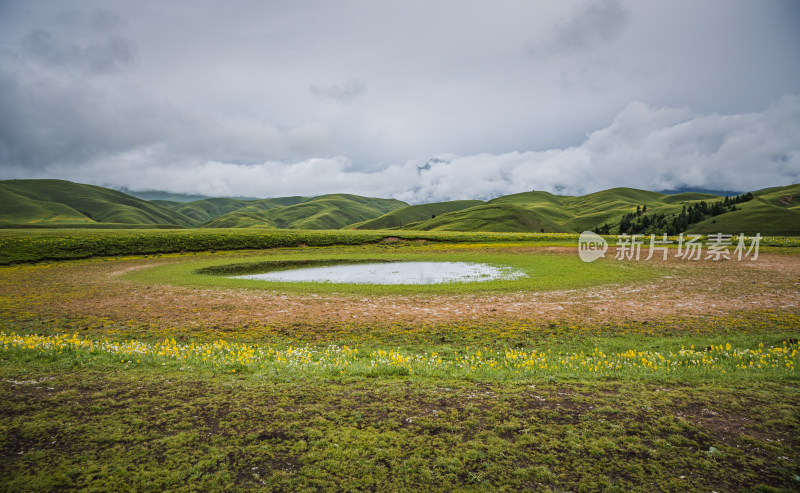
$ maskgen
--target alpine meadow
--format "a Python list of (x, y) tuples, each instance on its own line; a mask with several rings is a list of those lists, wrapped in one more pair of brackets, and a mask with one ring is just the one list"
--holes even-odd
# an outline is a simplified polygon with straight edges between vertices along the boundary
[[(575, 198), (534, 191), (482, 201), (457, 201), (409, 206), (399, 201), (345, 195), (252, 199), (145, 200), (107, 189), (61, 181), (12, 180), (0, 183), (5, 209), (0, 237), (0, 324), (3, 407), (2, 484), (14, 491), (69, 489), (328, 490), (500, 490), (738, 490), (788, 491), (798, 487), (798, 399), (800, 241), (795, 234), (797, 208), (779, 202), (800, 185), (727, 197), (693, 193), (667, 194), (620, 188)], [(481, 282), (381, 285), (246, 280), (233, 275), (329, 265), (390, 261), (466, 262), (516, 270), (525, 276)], [(693, 260), (679, 254), (677, 239), (717, 227), (761, 236), (756, 257)], [(667, 256), (616, 259), (612, 254), (588, 264), (578, 258), (578, 230), (598, 230), (612, 247), (621, 233), (672, 239)], [(677, 224), (682, 216), (688, 222), (678, 236), (657, 229)]]
[(310, 492), (800, 493), (800, 56), (800, 0), (602, 0), (273, 1), (39, 0), (0, 2), (0, 492)]

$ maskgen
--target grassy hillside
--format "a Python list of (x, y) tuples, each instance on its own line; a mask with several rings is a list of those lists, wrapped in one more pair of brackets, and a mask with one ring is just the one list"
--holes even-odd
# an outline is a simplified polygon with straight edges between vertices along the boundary
[(312, 199), (302, 198), (296, 203), (289, 205), (281, 205), (276, 201), (282, 199), (269, 199), (257, 201), (245, 207), (208, 222), (203, 227), (265, 227), (287, 229), (339, 229), (351, 224), (372, 219), (407, 205), (403, 202), (391, 199), (370, 198), (344, 194), (318, 196)]
[(786, 208), (794, 210), (800, 210), (800, 183), (786, 186), (768, 188), (754, 192), (754, 196), (761, 198), (769, 204), (782, 208)]
[(533, 191), (503, 196), (492, 200), (487, 203), (492, 204), (509, 204), (534, 210), (539, 214), (552, 221), (558, 223), (565, 221), (573, 217), (573, 214), (566, 210), (566, 202), (573, 197), (557, 196), (548, 192), (538, 191)]
[(183, 202), (174, 201), (170, 200), (149, 200), (149, 202), (163, 206), (171, 209), (179, 206), (183, 205)]
[(567, 203), (567, 208), (575, 217), (584, 216), (605, 217), (610, 219), (635, 210), (637, 205), (648, 205), (649, 209), (656, 205), (663, 205), (663, 199), (668, 196), (660, 193), (628, 188), (615, 188), (577, 197), (570, 197)]
[(693, 225), (688, 232), (710, 234), (722, 232), (733, 234), (743, 233), (749, 235), (759, 233), (764, 236), (769, 235), (800, 235), (800, 185), (792, 185), (783, 187), (775, 187), (754, 192), (755, 198), (738, 206), (741, 210), (733, 211)]
[[(470, 231), (533, 231), (556, 232), (579, 232), (593, 229), (608, 224), (611, 234), (617, 234), (621, 222), (626, 215), (635, 214), (638, 206), (644, 212), (635, 218), (664, 216), (669, 222), (686, 208), (704, 202), (710, 206), (721, 201), (724, 197), (706, 193), (688, 192), (671, 195), (628, 188), (616, 188), (581, 196), (558, 196), (545, 192), (527, 192), (500, 197), (480, 206), (464, 210), (457, 214), (445, 214), (433, 219), (401, 226), (408, 229)], [(707, 234), (721, 232), (733, 234), (800, 235), (800, 184), (757, 191), (753, 200), (736, 205), (736, 210), (725, 210), (722, 214), (689, 224), (687, 232)], [(657, 230), (646, 230), (646, 235)]]
[(449, 213), (418, 223), (407, 225), (407, 229), (415, 230), (468, 231), (497, 232), (570, 232), (565, 228), (546, 218), (534, 210), (510, 204), (485, 204), (463, 210)]
[(406, 207), (398, 209), (371, 220), (359, 223), (353, 224), (347, 227), (354, 229), (388, 229), (401, 227), (410, 223), (421, 222), (430, 219), (434, 216), (465, 209), (482, 204), (484, 202), (477, 200), (459, 200), (416, 205)]
[(663, 201), (666, 195), (660, 193), (628, 188), (617, 188), (583, 196), (559, 196), (543, 191), (526, 192), (504, 196), (492, 200), (483, 205), (464, 210), (457, 214), (445, 214), (433, 219), (404, 225), (403, 228), (466, 231), (474, 227), (476, 231), (493, 231), (578, 232), (591, 229), (606, 223), (616, 225), (624, 214), (635, 212), (637, 206), (646, 204), (651, 207), (675, 209), (679, 211), (682, 205), (667, 206)]
[(179, 213), (161, 205), (152, 203), (117, 191), (101, 187), (74, 183), (61, 180), (8, 180), (0, 182), (0, 222), (15, 224), (52, 224), (56, 225), (82, 223), (147, 224), (176, 225), (190, 227), (196, 225), (195, 221)]
[(51, 223), (93, 223), (91, 219), (72, 208), (63, 204), (33, 199), (15, 192), (0, 184), (0, 219), (5, 223), (33, 224), (46, 222)]
[(685, 192), (666, 196), (660, 200), (666, 204), (675, 204), (703, 200), (708, 201), (719, 200), (721, 196), (703, 193)]
[(220, 198), (210, 198), (191, 202), (181, 203), (171, 206), (172, 209), (184, 215), (193, 219), (199, 223), (207, 222), (230, 212), (235, 211), (244, 207), (250, 203), (250, 201), (238, 199)]
[[(255, 200), (235, 198), (209, 198), (188, 202), (164, 199), (147, 201), (110, 189), (58, 180), (0, 180), (0, 224), (6, 227), (121, 227), (128, 225), (139, 227), (187, 227), (234, 228), (253, 227), (283, 229), (387, 229), (504, 232), (579, 232), (607, 226), (609, 234), (617, 234), (625, 221), (641, 223), (642, 229), (630, 230), (639, 233), (661, 232), (657, 226), (646, 227), (645, 216), (651, 221), (658, 217), (671, 224), (679, 220), (682, 212), (705, 202), (709, 208), (723, 200), (722, 196), (698, 192), (684, 192), (671, 195), (629, 188), (616, 188), (581, 196), (561, 196), (541, 191), (524, 192), (500, 197), (487, 202), (468, 200), (443, 202), (410, 206), (399, 200), (335, 194), (312, 197), (294, 196)], [(681, 231), (707, 234), (721, 232), (733, 234), (800, 235), (800, 184), (753, 191), (753, 199), (716, 212), (695, 217)]]

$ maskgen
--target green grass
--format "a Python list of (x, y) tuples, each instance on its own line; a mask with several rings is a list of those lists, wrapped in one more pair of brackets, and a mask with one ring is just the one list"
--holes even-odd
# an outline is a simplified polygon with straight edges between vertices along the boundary
[[(129, 255), (275, 248), (279, 247), (383, 244), (395, 241), (425, 243), (495, 243), (524, 242), (524, 246), (548, 246), (577, 247), (578, 235), (557, 233), (498, 233), (476, 232), (377, 230), (348, 231), (272, 230), (259, 228), (203, 229), (125, 229), (122, 224), (114, 228), (87, 229), (76, 226), (68, 229), (34, 228), (0, 229), (0, 265), (17, 263)], [(800, 245), (798, 237), (763, 237), (760, 245), (764, 251), (787, 248), (789, 253)], [(609, 236), (608, 241), (613, 246), (616, 237)]]
[(456, 201), (450, 201), (416, 205), (405, 207), (392, 211), (374, 219), (346, 226), (351, 229), (388, 229), (397, 228), (412, 223), (425, 221), (435, 216), (451, 212), (462, 210), (482, 204), (484, 202), (477, 200), (460, 200)]
[(762, 488), (797, 489), (799, 387), (797, 381), (699, 381), (689, 385), (679, 381), (529, 379), (511, 384), (446, 378), (433, 379), (398, 373), (372, 377), (287, 375), (259, 373), (210, 372), (183, 361), (142, 364), (101, 356), (82, 362), (75, 354), (3, 351), (0, 355), (0, 448), (0, 485), (12, 491), (88, 490), (187, 491), (302, 490), (428, 490), (495, 491), (502, 490), (583, 491), (726, 491)]
[(12, 263), (73, 259), (108, 256), (253, 249), (302, 246), (356, 245), (391, 242), (397, 240), (424, 242), (507, 242), (524, 241), (529, 245), (576, 246), (578, 235), (513, 233), (386, 231), (345, 231), (273, 230), (257, 228), (155, 230), (157, 229), (27, 229), (0, 229), (0, 266)]
[(422, 222), (406, 225), (405, 228), (411, 230), (505, 232), (545, 232), (566, 233), (571, 231), (547, 219), (536, 211), (510, 204), (484, 204), (459, 211), (447, 213)]
[(4, 222), (25, 224), (26, 223), (46, 223), (50, 224), (77, 223), (92, 223), (93, 221), (87, 216), (64, 204), (56, 203), (30, 198), (10, 190), (6, 187), (0, 187), (0, 215)]
[[(672, 195), (628, 188), (616, 188), (581, 196), (559, 196), (540, 191), (519, 193), (501, 197), (472, 208), (438, 216), (434, 219), (416, 219), (394, 227), (409, 229), (466, 231), (534, 231), (557, 232), (580, 232), (609, 224), (615, 232), (622, 216), (636, 211), (637, 206), (647, 205), (647, 214), (664, 214), (668, 216), (679, 213), (684, 206), (699, 201), (712, 202), (723, 198), (715, 195), (700, 193), (683, 193)], [(729, 212), (692, 226), (688, 232), (710, 234), (721, 232), (733, 234), (800, 235), (800, 198), (787, 205), (788, 196), (800, 197), (800, 184), (753, 192), (757, 199), (739, 205), (740, 211)], [(395, 214), (401, 218), (402, 209)]]
[(171, 224), (189, 227), (198, 224), (189, 218), (160, 205), (136, 198), (117, 191), (95, 186), (79, 184), (61, 180), (0, 180), (0, 216), (2, 222), (26, 224), (49, 224), (86, 222), (93, 223), (154, 224)]
[[(789, 236), (795, 236), (800, 235), (800, 209), (796, 207), (788, 207), (781, 204), (777, 205), (762, 197), (757, 197), (753, 200), (738, 205), (740, 210), (730, 212), (701, 222), (691, 226), (689, 232), (693, 233), (710, 234), (721, 232), (730, 232), (743, 233), (747, 235), (754, 235), (758, 233), (764, 235), (769, 234)], [(797, 201), (800, 203), (800, 195)]]
[(259, 201), (205, 223), (203, 226), (211, 228), (247, 227), (260, 226), (264, 227), (298, 229), (338, 229), (359, 222), (368, 220), (407, 205), (403, 202), (390, 199), (376, 199), (351, 195), (340, 194), (321, 196), (288, 205), (279, 205), (273, 200)]
[[(799, 317), (796, 311), (746, 311), (717, 316), (611, 322), (488, 319), (440, 323), (301, 323), (290, 326), (252, 323), (226, 329), (190, 324), (171, 326), (105, 318), (93, 312), (65, 319), (27, 313), (24, 306), (0, 311), (0, 491), (253, 491), (794, 491), (800, 489), (800, 378)], [(152, 248), (264, 242), (264, 246), (304, 242), (365, 244), (201, 255), (176, 254), (170, 264), (133, 273), (138, 282), (175, 283), (212, 290), (244, 287), (238, 282), (194, 273), (198, 267), (292, 259), (367, 258), (473, 260), (513, 266), (539, 275), (514, 286), (499, 284), (492, 289), (529, 293), (611, 282), (625, 285), (662, 274), (655, 264), (581, 263), (575, 255), (513, 253), (517, 247), (575, 243), (575, 236), (422, 232), (439, 242), (380, 241), (387, 232), (181, 231), (0, 231), (1, 250), (14, 243), (18, 257), (29, 247), (29, 259), (70, 246), (74, 255), (125, 248), (142, 256)], [(454, 285), (430, 292), (410, 287), (408, 293), (420, 296), (468, 292)], [(46, 277), (51, 266), (2, 267), (4, 274), (31, 271)], [(62, 268), (116, 261), (110, 258), (71, 262)], [(316, 285), (308, 289), (336, 299), (333, 288)], [(291, 289), (257, 283), (251, 289)], [(391, 288), (369, 294), (402, 294)], [(25, 275), (4, 277), (24, 283)]]
[(720, 196), (707, 193), (686, 192), (665, 196), (661, 201), (668, 204), (685, 203), (700, 201), (705, 201), (709, 202), (719, 200)]
[(616, 188), (581, 196), (559, 196), (543, 191), (526, 192), (500, 197), (481, 205), (457, 212), (446, 214), (420, 222), (408, 223), (401, 227), (408, 229), (470, 231), (512, 231), (579, 232), (590, 230), (607, 223), (615, 228), (623, 215), (635, 211), (637, 206), (648, 205), (648, 212), (670, 214), (679, 212), (685, 203), (722, 198), (707, 194), (680, 194), (673, 196), (642, 190), (627, 188)]
[[(647, 214), (678, 214), (685, 205), (704, 200), (711, 203), (723, 197), (705, 193), (681, 193), (673, 195), (622, 187), (580, 196), (560, 196), (541, 191), (525, 192), (499, 197), (485, 203), (478, 201), (454, 201), (410, 206), (398, 200), (335, 194), (312, 197), (293, 196), (259, 200), (217, 198), (183, 202), (164, 200), (146, 201), (113, 190), (57, 180), (0, 180), (0, 226), (74, 227), (84, 224), (100, 227), (118, 228), (120, 224), (172, 227), (303, 229), (384, 229), (440, 231), (531, 232), (582, 232), (607, 224), (615, 231), (624, 215), (636, 211), (637, 206), (647, 205)], [(730, 212), (691, 226), (690, 233), (760, 234), (764, 236), (799, 235), (800, 211), (800, 184), (754, 191), (755, 200), (740, 205), (741, 210)]]
[(207, 222), (231, 212), (235, 211), (244, 207), (253, 202), (248, 200), (224, 198), (209, 198), (185, 203), (173, 202), (170, 206), (170, 208), (194, 220), (199, 224)]
[[(657, 267), (655, 263), (628, 264), (609, 259), (588, 263), (582, 262), (578, 256), (493, 253), (485, 251), (453, 248), (445, 244), (436, 247), (437, 251), (420, 247), (418, 252), (408, 253), (409, 249), (377, 248), (325, 248), (286, 252), (276, 251), (264, 256), (241, 256), (231, 255), (220, 258), (200, 258), (195, 261), (190, 259), (131, 273), (126, 277), (142, 282), (198, 287), (239, 288), (277, 291), (352, 294), (448, 294), (478, 292), (505, 292), (509, 291), (571, 289), (595, 285), (640, 281), (656, 278), (673, 271)], [(400, 261), (452, 261), (482, 263), (523, 272), (528, 277), (472, 283), (450, 283), (435, 285), (366, 285), (331, 283), (289, 283), (229, 278), (222, 275), (213, 275), (196, 272), (216, 267), (221, 272), (231, 274), (264, 272), (285, 267), (284, 262), (313, 261), (323, 263), (349, 261), (358, 262), (383, 260)], [(234, 269), (220, 269), (234, 264)], [(248, 269), (248, 264), (256, 267)]]

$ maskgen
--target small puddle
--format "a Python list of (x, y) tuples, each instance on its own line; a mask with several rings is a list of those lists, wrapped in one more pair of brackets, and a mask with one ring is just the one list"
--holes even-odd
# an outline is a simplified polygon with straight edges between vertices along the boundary
[(526, 276), (522, 272), (506, 267), (497, 267), (485, 264), (461, 262), (392, 262), (388, 263), (369, 263), (303, 268), (231, 277), (237, 279), (248, 279), (284, 282), (315, 282), (389, 285), (394, 284), (436, 284), (458, 282), (478, 282), (496, 280), (514, 279)]

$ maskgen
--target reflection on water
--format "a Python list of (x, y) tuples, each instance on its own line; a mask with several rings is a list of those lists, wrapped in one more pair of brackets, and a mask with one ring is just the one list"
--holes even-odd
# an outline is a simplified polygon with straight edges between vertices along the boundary
[(524, 277), (524, 273), (509, 268), (491, 266), (486, 264), (459, 262), (392, 262), (388, 263), (373, 263), (342, 265), (295, 269), (251, 275), (233, 276), (237, 279), (250, 279), (286, 282), (315, 282), (373, 284), (435, 284), (453, 282), (475, 282)]

